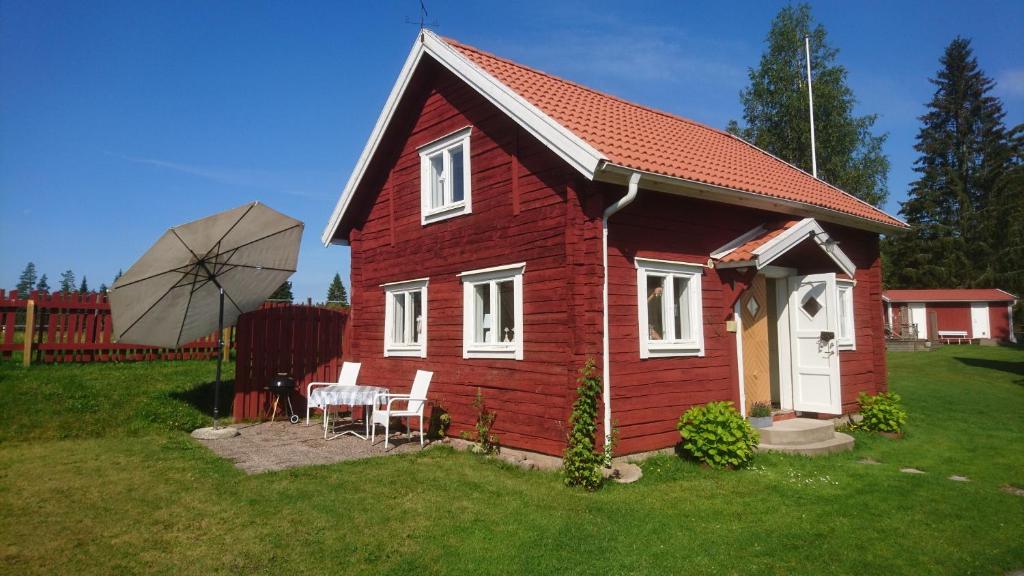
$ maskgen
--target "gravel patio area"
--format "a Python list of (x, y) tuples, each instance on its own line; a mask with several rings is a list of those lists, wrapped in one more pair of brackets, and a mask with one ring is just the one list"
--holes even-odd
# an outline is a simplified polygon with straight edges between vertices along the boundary
[[(307, 427), (304, 421), (294, 425), (286, 421), (269, 422), (247, 425), (235, 425), (241, 434), (232, 438), (213, 440), (198, 440), (218, 455), (235, 462), (236, 467), (250, 474), (254, 474), (310, 465), (329, 464), (341, 461), (415, 452), (421, 450), (417, 432), (413, 432), (411, 439), (405, 436), (403, 426), (401, 434), (392, 432), (391, 447), (385, 455), (383, 448), (383, 430), (379, 428), (375, 444), (371, 446), (369, 439), (363, 440), (351, 435), (346, 435), (330, 440), (324, 440), (319, 419)], [(352, 429), (364, 430), (361, 424), (356, 424)]]

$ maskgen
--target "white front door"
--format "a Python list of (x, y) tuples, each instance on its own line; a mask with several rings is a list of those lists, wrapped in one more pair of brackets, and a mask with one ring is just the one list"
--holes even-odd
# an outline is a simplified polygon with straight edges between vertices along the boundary
[(789, 311), (791, 342), (793, 408), (798, 411), (839, 414), (841, 410), (839, 359), (837, 351), (838, 321), (838, 304), (834, 273), (789, 277), (790, 294)]
[(927, 309), (925, 303), (912, 303), (908, 305), (910, 313), (910, 323), (916, 326), (917, 333), (917, 339), (928, 339), (927, 314)]
[(988, 303), (982, 302), (973, 302), (971, 306), (972, 332), (972, 338), (990, 338), (990, 324), (989, 307)]

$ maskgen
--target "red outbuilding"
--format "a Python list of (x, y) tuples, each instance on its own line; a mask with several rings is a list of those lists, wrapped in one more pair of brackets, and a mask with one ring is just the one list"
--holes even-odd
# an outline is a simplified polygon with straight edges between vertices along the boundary
[(857, 394), (887, 389), (878, 234), (904, 230), (903, 222), (723, 131), (607, 95), (422, 30), (418, 37), (323, 234), (324, 243), (351, 246), (352, 357), (362, 363), (360, 381), (403, 390), (419, 368), (434, 371), (429, 398), (452, 415), (452, 432), (471, 429), (476, 417), (473, 401), (478, 389), (497, 416), (493, 430), (503, 445), (555, 455), (563, 452), (579, 367), (593, 357), (603, 378), (602, 424), (605, 434), (618, 430), (617, 454), (628, 454), (670, 447), (680, 441), (675, 422), (689, 406), (729, 399), (744, 411), (755, 401), (772, 402), (779, 410), (834, 415), (855, 410)]
[(903, 290), (889, 290), (883, 293), (883, 304), (886, 321), (892, 329), (918, 339), (949, 342), (988, 341), (1017, 342), (1013, 330), (1013, 307), (1017, 300), (1016, 296), (1000, 289), (907, 289)]

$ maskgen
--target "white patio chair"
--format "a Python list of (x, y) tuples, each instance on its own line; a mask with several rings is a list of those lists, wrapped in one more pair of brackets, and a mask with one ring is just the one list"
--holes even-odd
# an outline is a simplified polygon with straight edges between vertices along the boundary
[[(382, 424), (385, 428), (384, 452), (387, 452), (390, 419), (393, 417), (406, 419), (406, 433), (411, 436), (410, 421), (412, 417), (419, 417), (419, 432), (421, 448), (424, 444), (423, 413), (428, 391), (433, 372), (418, 370), (409, 394), (382, 394), (377, 396), (371, 418), (371, 446), (375, 441), (375, 433), (377, 424)], [(393, 405), (397, 402), (407, 403), (404, 409), (399, 409)], [(380, 406), (386, 402), (385, 407)]]
[[(334, 386), (354, 386), (356, 383), (361, 364), (352, 362), (344, 362), (340, 372), (338, 382), (334, 383), (316, 382), (310, 383), (307, 387), (307, 397), (306, 426), (309, 426), (310, 411), (311, 409), (309, 399), (312, 391), (314, 387)], [(326, 428), (326, 421), (327, 407), (323, 410), (325, 420), (324, 425)]]

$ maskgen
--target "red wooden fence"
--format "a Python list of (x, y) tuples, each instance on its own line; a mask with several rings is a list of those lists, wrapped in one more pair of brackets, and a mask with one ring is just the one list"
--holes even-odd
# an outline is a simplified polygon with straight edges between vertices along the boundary
[[(169, 349), (113, 342), (110, 305), (105, 294), (43, 294), (34, 292), (26, 299), (20, 298), (16, 292), (0, 290), (0, 359), (9, 359), (17, 352), (22, 352), (24, 348), (20, 335), (25, 333), (24, 321), (29, 300), (33, 301), (35, 309), (32, 330), (32, 361), (41, 363), (205, 359), (216, 357), (217, 339), (215, 333), (184, 345), (176, 349)], [(226, 346), (234, 345), (230, 338)]]
[(235, 421), (265, 419), (272, 396), (264, 389), (277, 373), (287, 373), (295, 379), (298, 389), (292, 400), (297, 411), (304, 411), (306, 387), (310, 382), (337, 382), (343, 357), (347, 354), (348, 311), (301, 305), (276, 305), (244, 314), (240, 318), (236, 329), (237, 341), (233, 413)]

